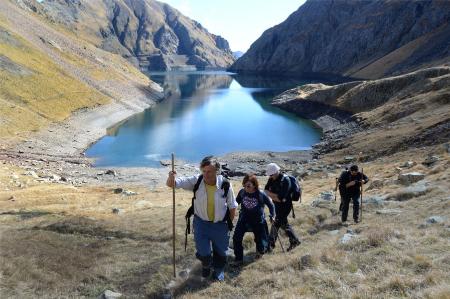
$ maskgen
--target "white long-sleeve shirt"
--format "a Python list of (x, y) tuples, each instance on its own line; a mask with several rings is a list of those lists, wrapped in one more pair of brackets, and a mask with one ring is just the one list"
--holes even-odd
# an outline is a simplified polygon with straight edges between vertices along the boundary
[[(215, 191), (214, 198), (215, 205), (214, 212), (215, 210), (214, 222), (223, 221), (228, 207), (230, 209), (236, 208), (238, 207), (231, 184), (226, 198), (223, 197), (225, 191), (221, 189), (221, 187), (224, 179), (222, 175), (218, 175), (216, 181), (216, 186), (217, 190)], [(207, 193), (205, 183), (203, 179), (196, 193), (196, 198), (194, 201), (194, 213), (203, 220), (209, 221), (207, 210)], [(195, 185), (200, 175), (188, 177), (179, 177), (175, 179), (176, 188), (180, 188), (193, 191)]]

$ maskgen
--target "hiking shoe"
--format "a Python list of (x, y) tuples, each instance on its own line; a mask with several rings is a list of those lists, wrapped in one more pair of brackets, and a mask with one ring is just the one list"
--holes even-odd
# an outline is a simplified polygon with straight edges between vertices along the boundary
[(358, 219), (354, 219), (354, 223), (359, 223), (361, 221)]
[(234, 260), (234, 261), (230, 263), (230, 266), (234, 268), (238, 268), (243, 266), (244, 263), (243, 260)]
[(202, 267), (202, 277), (205, 278), (209, 277), (211, 270), (209, 267)]
[(269, 251), (269, 247), (271, 252), (276, 246), (274, 241), (269, 241), (268, 248), (267, 250)]
[(260, 258), (264, 255), (260, 253), (256, 253), (255, 256), (255, 260), (261, 259)]
[(224, 280), (224, 273), (223, 271), (219, 272), (214, 271), (213, 273), (212, 280), (214, 281), (223, 282)]
[(341, 225), (345, 227), (349, 226), (348, 225), (347, 221), (341, 221)]
[(300, 245), (301, 243), (302, 242), (298, 240), (296, 241), (291, 242), (291, 243), (287, 250), (288, 252), (292, 250), (296, 247)]

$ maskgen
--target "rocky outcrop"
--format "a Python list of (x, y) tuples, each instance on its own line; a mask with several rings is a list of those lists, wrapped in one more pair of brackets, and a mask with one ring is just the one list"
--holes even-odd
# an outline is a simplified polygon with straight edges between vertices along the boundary
[(122, 55), (145, 70), (198, 69), (224, 69), (230, 66), (235, 60), (228, 43), (224, 38), (210, 33), (199, 23), (186, 17), (169, 5), (153, 0), (85, 0), (70, 1), (62, 0), (50, 0), (39, 3), (32, 0), (26, 0), (28, 7), (55, 22), (61, 24), (79, 36), (110, 52)]
[(445, 143), (450, 137), (450, 67), (434, 67), (399, 76), (369, 81), (357, 81), (331, 86), (320, 84), (309, 84), (286, 91), (273, 100), (273, 105), (294, 113), (302, 117), (311, 119), (324, 128), (324, 136), (322, 141), (315, 148), (321, 153), (327, 153), (333, 151), (341, 151), (341, 156), (350, 155), (363, 151), (367, 157), (373, 158), (380, 155), (386, 155), (406, 148)]
[(318, 73), (338, 75), (357, 78), (371, 79), (403, 73), (425, 67), (439, 65), (449, 60), (450, 54), (449, 42), (450, 36), (450, 2), (437, 0), (427, 1), (406, 1), (400, 0), (360, 1), (309, 0), (295, 12), (284, 22), (266, 31), (230, 69), (240, 73), (292, 73), (301, 74)]

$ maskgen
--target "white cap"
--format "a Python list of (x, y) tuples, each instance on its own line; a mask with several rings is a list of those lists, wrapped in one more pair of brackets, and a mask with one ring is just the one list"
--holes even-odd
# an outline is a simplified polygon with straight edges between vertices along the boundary
[(271, 163), (267, 165), (266, 174), (266, 175), (270, 176), (279, 172), (280, 168), (276, 163)]

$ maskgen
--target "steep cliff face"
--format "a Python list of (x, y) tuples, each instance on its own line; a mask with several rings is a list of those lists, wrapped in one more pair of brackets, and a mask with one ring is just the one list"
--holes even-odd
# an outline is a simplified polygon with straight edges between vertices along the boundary
[(239, 72), (290, 73), (322, 73), (363, 78), (379, 78), (384, 76), (403, 73), (423, 67), (439, 65), (450, 59), (450, 2), (438, 0), (424, 1), (384, 0), (376, 1), (353, 1), (309, 0), (295, 12), (284, 22), (264, 32), (260, 38), (254, 42), (248, 52), (231, 66), (231, 70)]
[(184, 69), (227, 68), (235, 61), (227, 41), (224, 38), (211, 34), (199, 23), (186, 17), (175, 9), (166, 4), (151, 0), (78, 0), (74, 1), (58, 0), (47, 0), (39, 4), (34, 4), (37, 10), (43, 15), (55, 22), (62, 24), (77, 35), (110, 52), (122, 55), (145, 70), (167, 70), (180, 68)]

